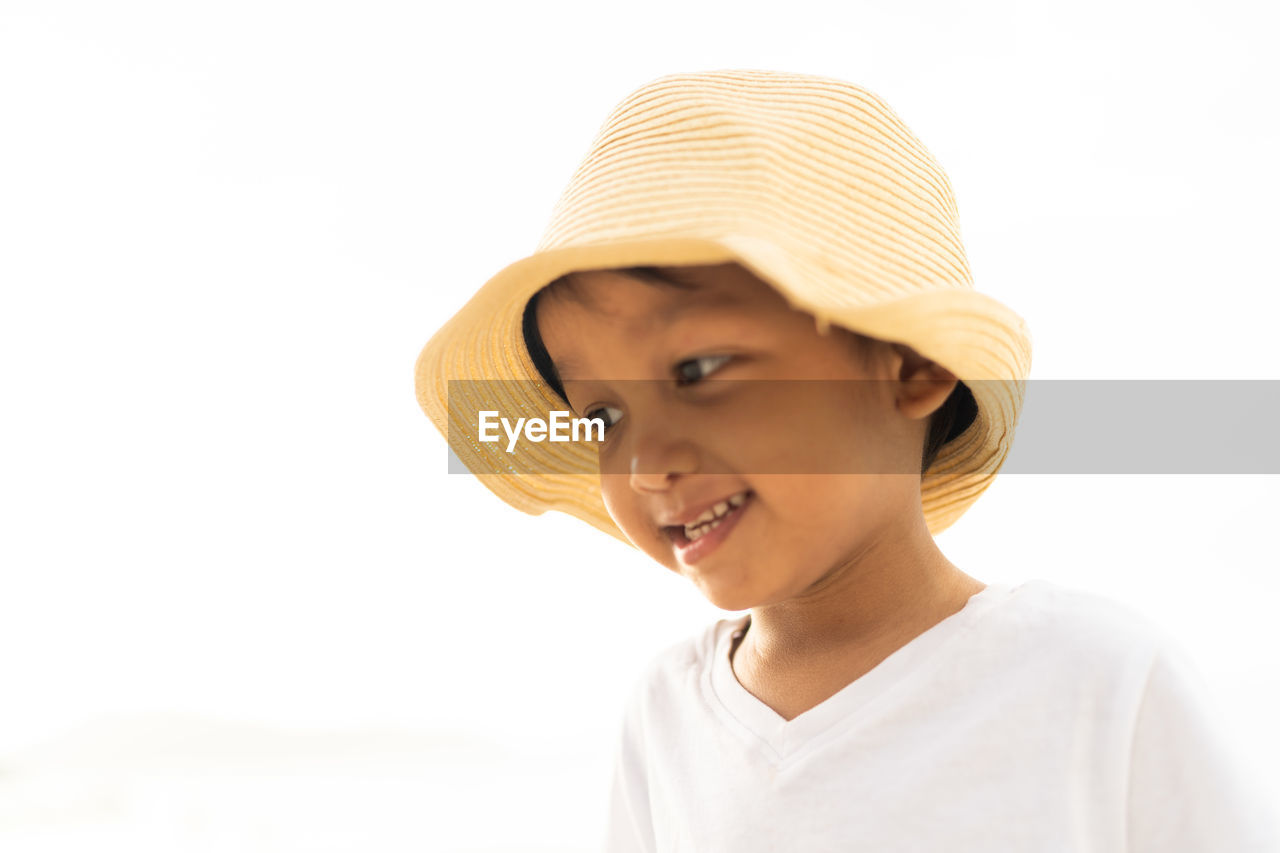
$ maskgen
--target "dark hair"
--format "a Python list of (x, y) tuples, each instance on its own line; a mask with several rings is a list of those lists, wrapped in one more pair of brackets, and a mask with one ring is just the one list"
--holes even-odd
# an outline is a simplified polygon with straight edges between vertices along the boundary
[(526, 304), (523, 314), (522, 326), (525, 344), (534, 366), (545, 383), (567, 404), (567, 398), (557, 371), (543, 342), (536, 322), (536, 304), (542, 294), (566, 280), (562, 276), (534, 294)]
[(930, 416), (930, 425), (923, 452), (921, 472), (922, 476), (932, 464), (944, 444), (958, 437), (976, 420), (978, 408), (972, 392), (964, 382), (958, 381), (945, 402)]
[[(971, 391), (964, 382), (958, 382), (947, 399), (930, 417), (929, 427), (922, 453), (921, 476), (925, 473), (935, 460), (943, 445), (961, 435), (976, 419), (978, 408)], [(568, 405), (567, 397), (555, 366), (542, 340), (536, 319), (536, 305), (540, 296), (553, 288), (561, 289), (572, 284), (567, 274), (555, 280), (534, 294), (525, 305), (522, 321), (523, 335), (527, 350), (535, 368), (543, 380)], [(872, 340), (865, 336), (852, 333), (860, 342)]]

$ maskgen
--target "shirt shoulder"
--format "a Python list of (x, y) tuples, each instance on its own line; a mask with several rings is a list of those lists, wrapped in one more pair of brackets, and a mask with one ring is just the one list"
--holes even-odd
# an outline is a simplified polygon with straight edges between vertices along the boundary
[(1005, 606), (997, 609), (992, 628), (1017, 636), (1024, 643), (1041, 651), (1095, 659), (1099, 656), (1111, 654), (1144, 656), (1149, 660), (1172, 643), (1172, 639), (1160, 625), (1134, 607), (1102, 595), (1041, 580), (1030, 580), (1013, 587)]
[(1036, 579), (1015, 587), (1001, 613), (1008, 636), (1021, 636), (1023, 645), (1017, 659), (1024, 684), (1044, 684), (1054, 707), (1072, 709), (1071, 719), (1086, 721), (1089, 737), (1103, 737), (1111, 746), (1098, 752), (1124, 761), (1127, 848), (1135, 853), (1201, 853), (1213, 850), (1280, 851), (1280, 831), (1273, 808), (1258, 794), (1260, 777), (1227, 735), (1229, 723), (1182, 642), (1135, 607), (1095, 594)]
[(1108, 707), (1108, 719), (1118, 724), (1135, 713), (1154, 661), (1177, 647), (1159, 625), (1133, 607), (1098, 594), (1041, 580), (1031, 580), (1009, 587), (1002, 598), (973, 621), (952, 646), (952, 667), (942, 681), (958, 691), (973, 690), (975, 696), (1018, 695), (1021, 702), (1092, 717), (1098, 707)]
[(625, 720), (627, 726), (634, 734), (652, 723), (655, 714), (664, 715), (674, 708), (685, 705), (699, 692), (699, 682), (712, 663), (713, 657), (722, 637), (745, 619), (745, 615), (716, 620), (661, 648), (649, 657), (634, 678), (625, 703)]
[(637, 678), (636, 689), (658, 689), (662, 686), (684, 681), (693, 673), (710, 664), (720, 637), (738, 622), (741, 618), (723, 618), (710, 623), (684, 637), (661, 648), (648, 659)]

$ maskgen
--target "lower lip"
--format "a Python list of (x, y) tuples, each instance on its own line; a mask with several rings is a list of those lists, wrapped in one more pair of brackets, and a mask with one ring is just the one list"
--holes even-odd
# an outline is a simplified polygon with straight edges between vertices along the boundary
[(675, 541), (678, 558), (687, 565), (692, 565), (705, 557), (719, 546), (728, 536), (752, 502), (754, 495), (749, 495), (745, 501), (726, 515), (714, 529), (695, 540)]

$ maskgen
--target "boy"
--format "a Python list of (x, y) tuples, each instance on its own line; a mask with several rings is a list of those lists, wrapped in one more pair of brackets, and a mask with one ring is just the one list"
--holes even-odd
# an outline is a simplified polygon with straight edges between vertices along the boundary
[[(537, 253), (500, 271), (425, 348), (417, 366), (419, 401), (469, 468), (500, 496), (528, 512), (562, 508), (617, 536), (693, 582), (714, 605), (749, 615), (722, 621), (655, 657), (626, 706), (606, 844), (609, 851), (910, 850), (1260, 851), (1277, 849), (1273, 831), (1200, 707), (1187, 668), (1157, 633), (1119, 606), (1043, 583), (987, 586), (947, 561), (932, 539), (982, 494), (1009, 450), (1031, 357), (1025, 325), (1012, 311), (973, 291), (946, 176), (892, 111), (874, 95), (842, 81), (761, 70), (665, 76), (632, 94), (613, 111), (567, 190)], [(486, 410), (526, 421), (564, 407), (605, 427), (593, 443), (491, 442), (474, 426)]]

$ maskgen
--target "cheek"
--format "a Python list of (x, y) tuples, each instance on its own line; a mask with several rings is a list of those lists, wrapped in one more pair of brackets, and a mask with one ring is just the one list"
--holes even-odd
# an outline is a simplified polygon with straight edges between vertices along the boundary
[(865, 475), (820, 475), (778, 475), (757, 478), (760, 497), (767, 506), (775, 523), (770, 537), (783, 549), (797, 554), (803, 553), (820, 562), (823, 555), (838, 557), (850, 548), (866, 531), (874, 526), (868, 502), (876, 495), (876, 478)]
[(636, 546), (662, 564), (672, 567), (672, 560), (669, 545), (660, 532), (656, 530), (630, 485), (629, 475), (611, 474), (601, 474), (602, 499), (606, 509), (613, 521)]
[(715, 427), (701, 436), (717, 455), (741, 474), (798, 475), (850, 473), (875, 470), (881, 463), (883, 426), (874, 419), (875, 409), (865, 404), (846, 383), (819, 381), (788, 382), (778, 381), (759, 384), (746, 399), (717, 414)]

